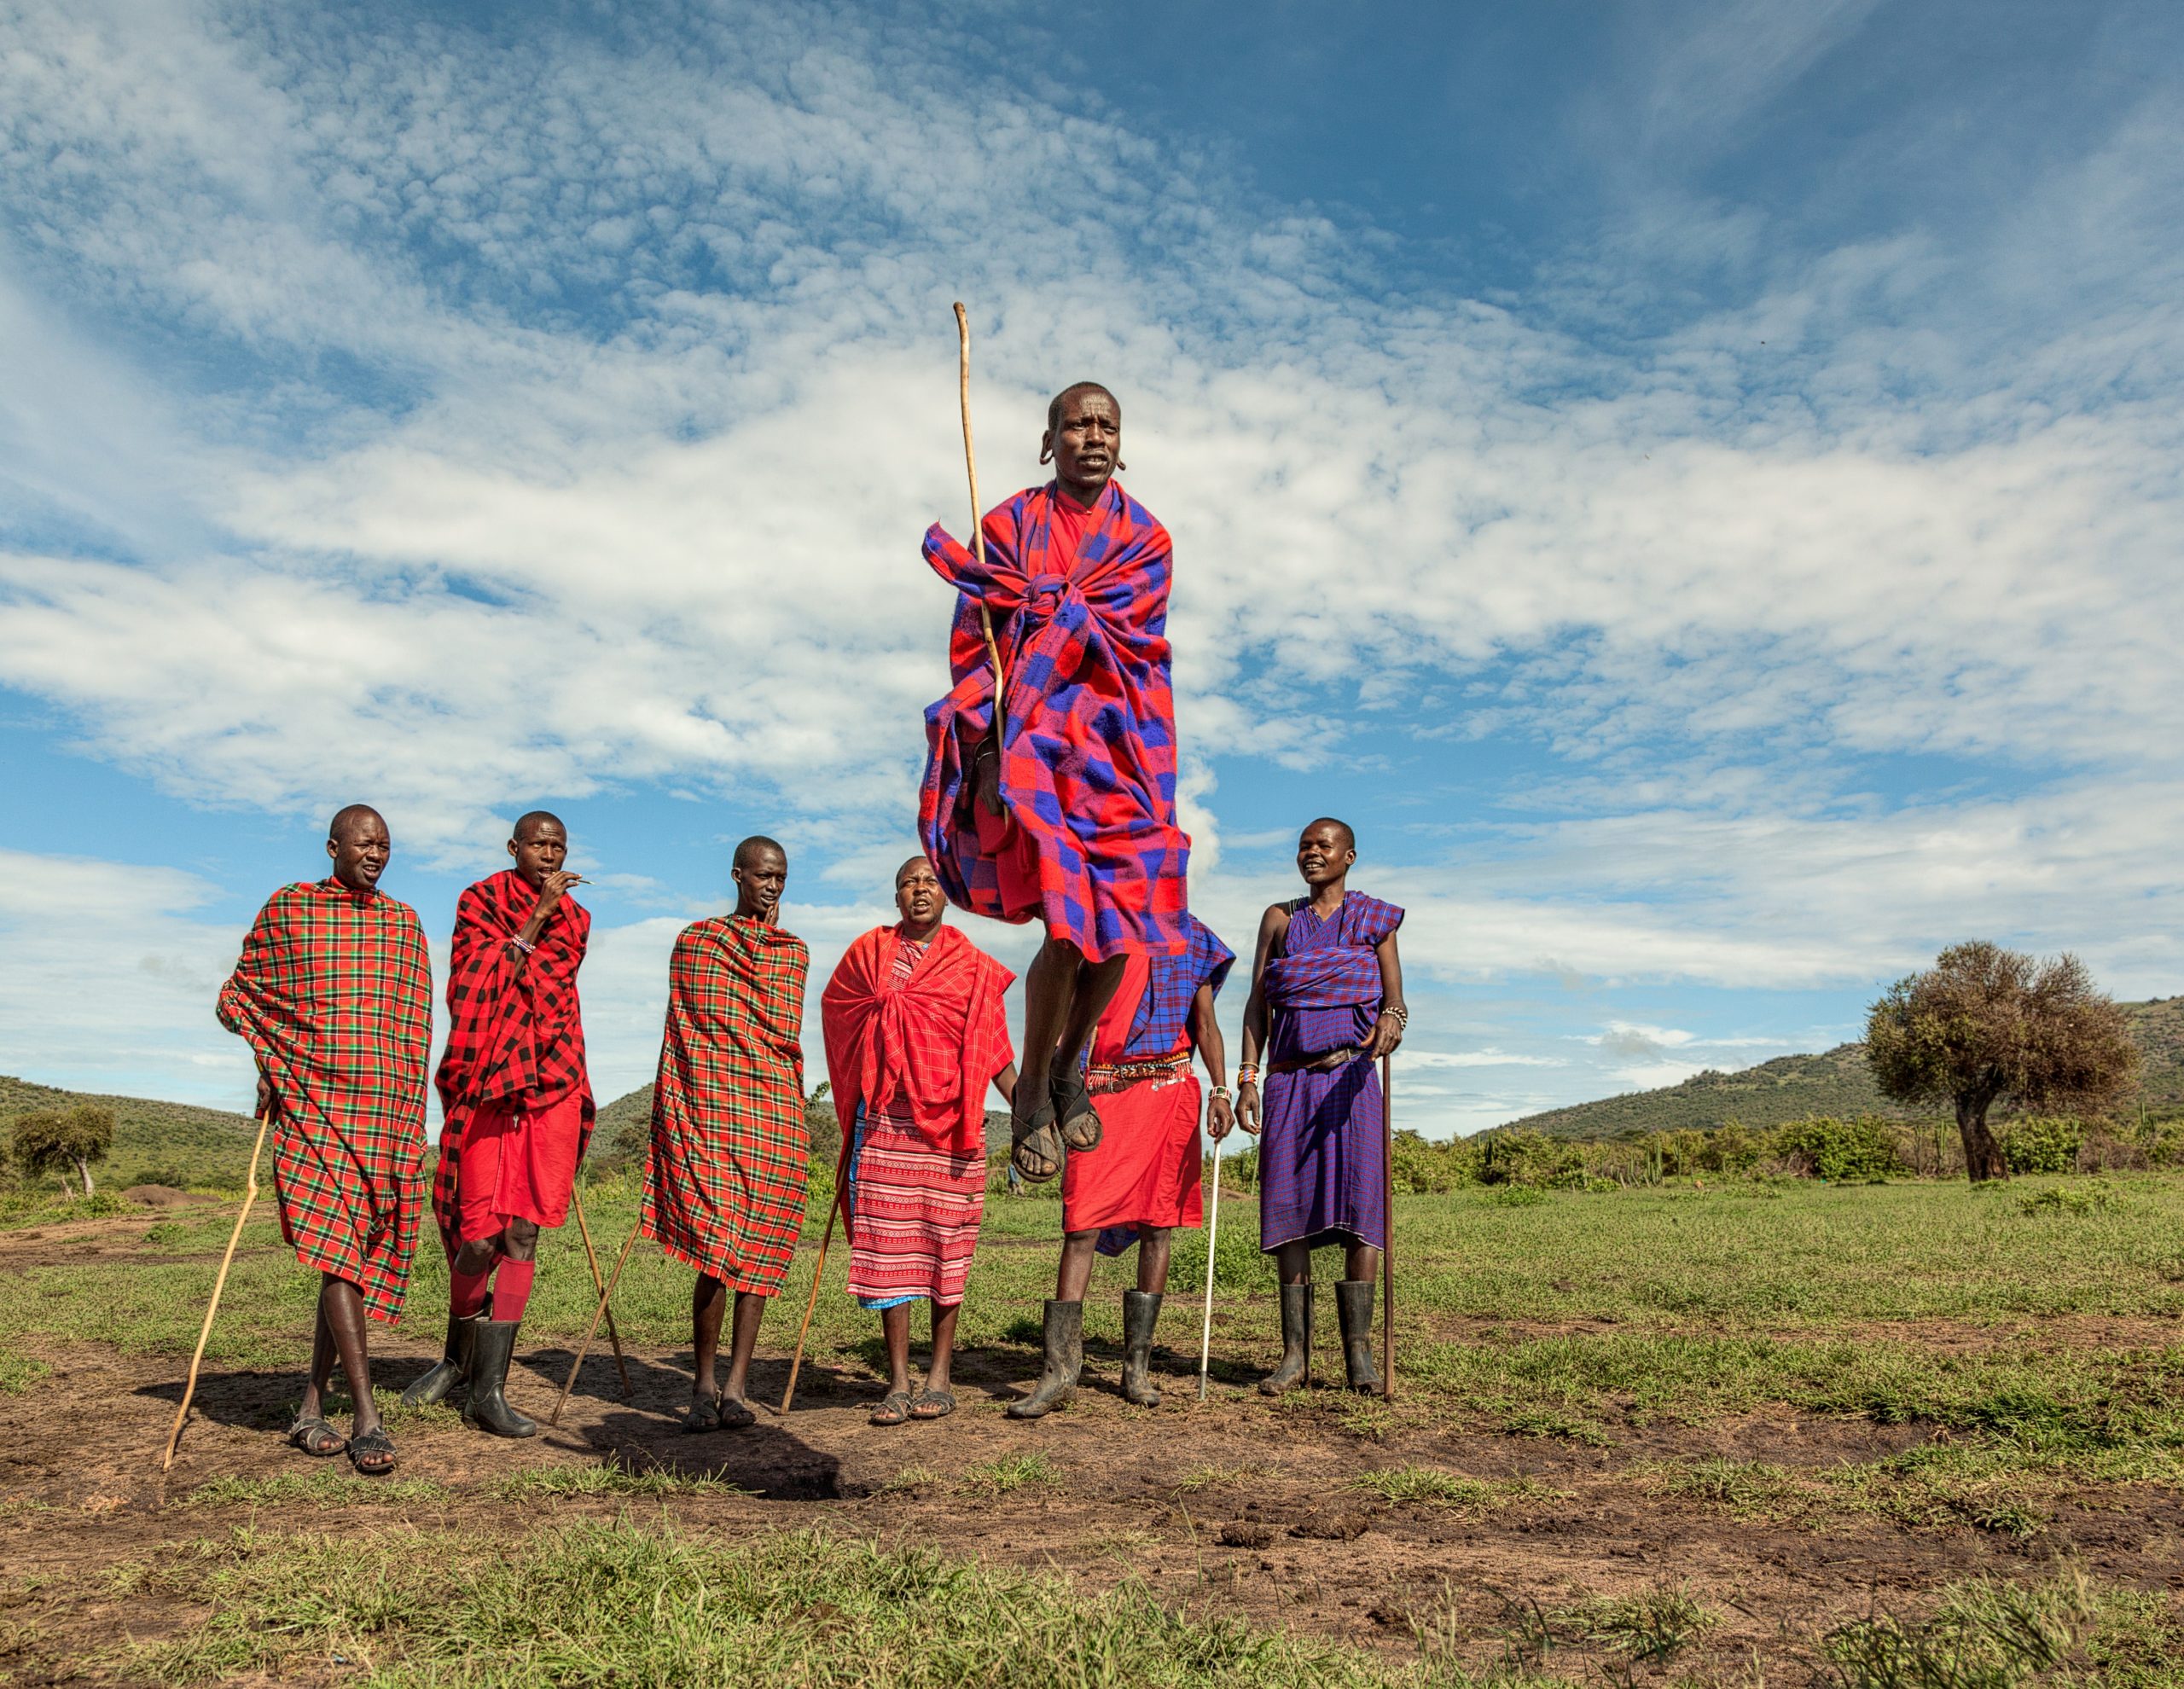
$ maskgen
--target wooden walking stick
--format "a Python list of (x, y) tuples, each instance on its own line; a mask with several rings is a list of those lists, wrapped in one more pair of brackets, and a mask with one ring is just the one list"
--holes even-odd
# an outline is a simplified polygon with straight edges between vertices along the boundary
[(1395, 1393), (1395, 1308), (1393, 1258), (1393, 1152), (1391, 1056), (1385, 1053), (1380, 1059), (1383, 1097), (1385, 1237), (1383, 1252), (1383, 1298), (1384, 1399), (1392, 1400)]
[[(977, 485), (969, 394), (970, 343), (967, 311), (963, 303), (956, 302), (954, 310), (959, 329), (959, 393), (972, 510), (972, 545), (983, 577), (986, 562), (983, 533), (983, 508)], [(980, 622), (995, 680), (994, 743), (997, 756), (1001, 746), (1004, 673), (990, 615), (982, 597), (979, 602)]]
[(845, 1189), (845, 1175), (854, 1144), (855, 1122), (845, 1134), (838, 1156), (834, 1198), (812, 1279), (811, 1288), (793, 1353), (789, 1375), (777, 1416), (786, 1416), (790, 1408), (800, 1369), (802, 1354), (819, 1293), (825, 1261), (838, 1217), (841, 1215)]
[(1210, 1338), (1216, 1262), (1221, 1170), (1221, 1145), (1217, 1140), (1212, 1147), (1213, 1170), (1212, 1192), (1208, 1233), (1208, 1256), (1203, 1319), (1199, 1399), (1202, 1403), (1207, 1397), (1210, 1357)]
[(166, 1447), (161, 1466), (163, 1473), (171, 1466), (198, 1378), (200, 1365), (210, 1336), (229, 1268), (258, 1190), (257, 1173), (272, 1112), (270, 1106), (258, 1116), (258, 1130), (248, 1166), (246, 1196), (218, 1272), (210, 1302), (189, 1367), (185, 1386)]
[[(572, 1182), (572, 1199), (582, 1241), (596, 1289), (605, 1299), (605, 1286), (589, 1229), (579, 1189)], [(606, 1326), (617, 1364), (624, 1401), (630, 1399), (634, 1393), (612, 1309), (609, 1305), (605, 1311)]]
[(558, 1425), (559, 1418), (602, 1318), (607, 1314), (613, 1288), (642, 1228), (641, 1212), (618, 1257), (615, 1267), (602, 1290), (599, 1304), (548, 1421), (549, 1425)]

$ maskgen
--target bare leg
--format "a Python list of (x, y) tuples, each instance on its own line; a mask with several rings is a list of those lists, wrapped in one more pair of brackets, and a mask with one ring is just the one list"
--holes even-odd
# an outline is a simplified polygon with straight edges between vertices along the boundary
[(1379, 1277), (1380, 1251), (1376, 1246), (1354, 1239), (1347, 1245), (1345, 1251), (1345, 1278), (1351, 1282), (1375, 1280)]
[(500, 1252), (508, 1259), (520, 1262), (534, 1260), (540, 1228), (536, 1222), (515, 1216), (509, 1220), (502, 1234), (498, 1245)]
[(770, 1298), (752, 1291), (737, 1291), (735, 1298), (731, 1353), (727, 1378), (722, 1390), (723, 1401), (732, 1401), (746, 1408), (747, 1372), (755, 1348), (764, 1309)]
[[(949, 1390), (956, 1330), (961, 1303), (944, 1305), (932, 1303), (932, 1349), (926, 1388), (938, 1392)], [(908, 1305), (904, 1306), (906, 1337)]]
[(353, 1407), (352, 1437), (360, 1437), (379, 1428), (381, 1419), (372, 1396), (362, 1295), (357, 1286), (329, 1273), (323, 1275), (320, 1301), (321, 1316), (329, 1333), (351, 1390)]
[(1081, 1056), (1094, 1026), (1111, 1002), (1127, 969), (1128, 956), (1116, 955), (1097, 963), (1081, 962), (1054, 1059), (1065, 1070), (1074, 1065)]
[(323, 1396), (329, 1384), (335, 1357), (334, 1338), (327, 1322), (322, 1280), (321, 1297), (315, 1307), (313, 1350), (305, 1388), (299, 1405), (298, 1417), (305, 1419), (323, 1416)]
[(1020, 1111), (1026, 1114), (1046, 1100), (1056, 1047), (1068, 1022), (1083, 964), (1082, 952), (1071, 942), (1048, 937), (1025, 973), (1025, 1030), (1017, 1094), (1024, 1101)]
[(1095, 1256), (1098, 1233), (1095, 1229), (1066, 1233), (1058, 1274), (1056, 1300), (1062, 1302), (1082, 1302), (1085, 1294)]
[(717, 1394), (717, 1356), (720, 1332), (727, 1303), (726, 1286), (720, 1279), (700, 1275), (694, 1284), (692, 1302), (694, 1364), (693, 1405), (709, 1404)]
[(881, 1309), (883, 1334), (889, 1368), (889, 1394), (909, 1391), (909, 1347), (910, 1303), (903, 1303)]
[(497, 1236), (468, 1240), (462, 1244), (451, 1263), (451, 1272), (473, 1277), (487, 1273), (494, 1264), (499, 1239)]
[(1170, 1256), (1171, 1233), (1169, 1228), (1144, 1228), (1140, 1233), (1137, 1287), (1141, 1292), (1160, 1295), (1165, 1292)]
[(1279, 1246), (1277, 1262), (1281, 1282), (1285, 1285), (1304, 1285), (1311, 1282), (1310, 1249), (1304, 1241), (1294, 1241)]

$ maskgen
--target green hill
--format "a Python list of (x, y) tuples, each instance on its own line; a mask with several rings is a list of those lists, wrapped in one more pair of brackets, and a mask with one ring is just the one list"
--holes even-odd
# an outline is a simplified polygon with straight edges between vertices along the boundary
[(250, 1117), (231, 1112), (135, 1097), (77, 1093), (0, 1075), (0, 1138), (9, 1137), (15, 1117), (38, 1110), (90, 1103), (110, 1107), (116, 1118), (115, 1140), (107, 1161), (92, 1170), (100, 1189), (119, 1190), (138, 1183), (161, 1183), (183, 1187), (240, 1187), (243, 1184), (256, 1128)]
[[(642, 1164), (649, 1133), (653, 1088), (649, 1082), (600, 1108), (590, 1161), (599, 1166)], [(815, 1158), (831, 1161), (839, 1149), (839, 1125), (830, 1101), (816, 1096), (806, 1105)], [(989, 1155), (1008, 1149), (1010, 1141), (1008, 1114), (990, 1110), (986, 1115), (986, 1146)]]
[[(1814, 1116), (1910, 1117), (1915, 1113), (1882, 1097), (1870, 1077), (1862, 1042), (1853, 1042), (1820, 1053), (1786, 1056), (1734, 1072), (1705, 1071), (1671, 1087), (1632, 1093), (1550, 1111), (1509, 1123), (1498, 1130), (1531, 1130), (1557, 1137), (1600, 1140), (1629, 1132), (1716, 1128), (1732, 1120), (1757, 1128)], [(2184, 1105), (2184, 996), (2123, 1004), (2142, 1055), (2140, 1100), (2150, 1108)]]

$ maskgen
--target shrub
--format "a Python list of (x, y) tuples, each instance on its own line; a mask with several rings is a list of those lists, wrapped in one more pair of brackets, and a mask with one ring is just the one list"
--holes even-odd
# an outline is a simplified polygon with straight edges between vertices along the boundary
[(1826, 1117), (1817, 1117), (1776, 1127), (1772, 1137), (1774, 1153), (1811, 1175), (1833, 1182), (1872, 1181), (1905, 1170), (1889, 1123), (1869, 1117), (1845, 1122)]
[(2075, 1171), (2086, 1135), (2082, 1123), (2073, 1117), (2029, 1116), (2012, 1120), (2003, 1129), (2001, 1143), (2006, 1162), (2012, 1174), (2058, 1174)]

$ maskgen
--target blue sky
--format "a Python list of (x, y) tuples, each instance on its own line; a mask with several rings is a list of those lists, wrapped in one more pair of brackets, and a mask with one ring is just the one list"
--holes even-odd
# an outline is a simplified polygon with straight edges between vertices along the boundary
[[(1176, 537), (1173, 630), (1195, 906), (1237, 944), (1289, 881), (1295, 827), (1331, 810), (1359, 828), (1362, 886), (1403, 903), (1414, 1015), (1399, 1092), (1407, 1122), (1440, 1134), (1852, 1036), (1874, 989), (1966, 935), (2082, 953), (2119, 995), (2184, 991), (2179, 463), (2184, 463), (2184, 18), (2172, 6), (1956, 4), (1115, 5), (1092, 15), (1008, 6), (0, 4), (0, 1072), (240, 1106), (248, 1072), (210, 1007), (251, 912), (275, 883), (317, 873), (325, 815), (352, 798), (383, 808), (398, 841), (387, 882), (443, 939), (460, 886), (497, 865), (508, 818), (543, 802), (569, 817), (599, 921), (585, 986), (598, 1088), (612, 1095), (649, 1077), (672, 933), (722, 903), (733, 839), (764, 829), (792, 849), (791, 917), (825, 965), (886, 911), (887, 874), (910, 844), (921, 706), (941, 688), (947, 596), (915, 554), (929, 520), (964, 527), (950, 302), (973, 305), (982, 485), (991, 499), (1031, 480), (1045, 396), (1088, 374), (1123, 395), (1130, 485)], [(972, 922), (980, 941), (1020, 964), (1030, 935)]]

